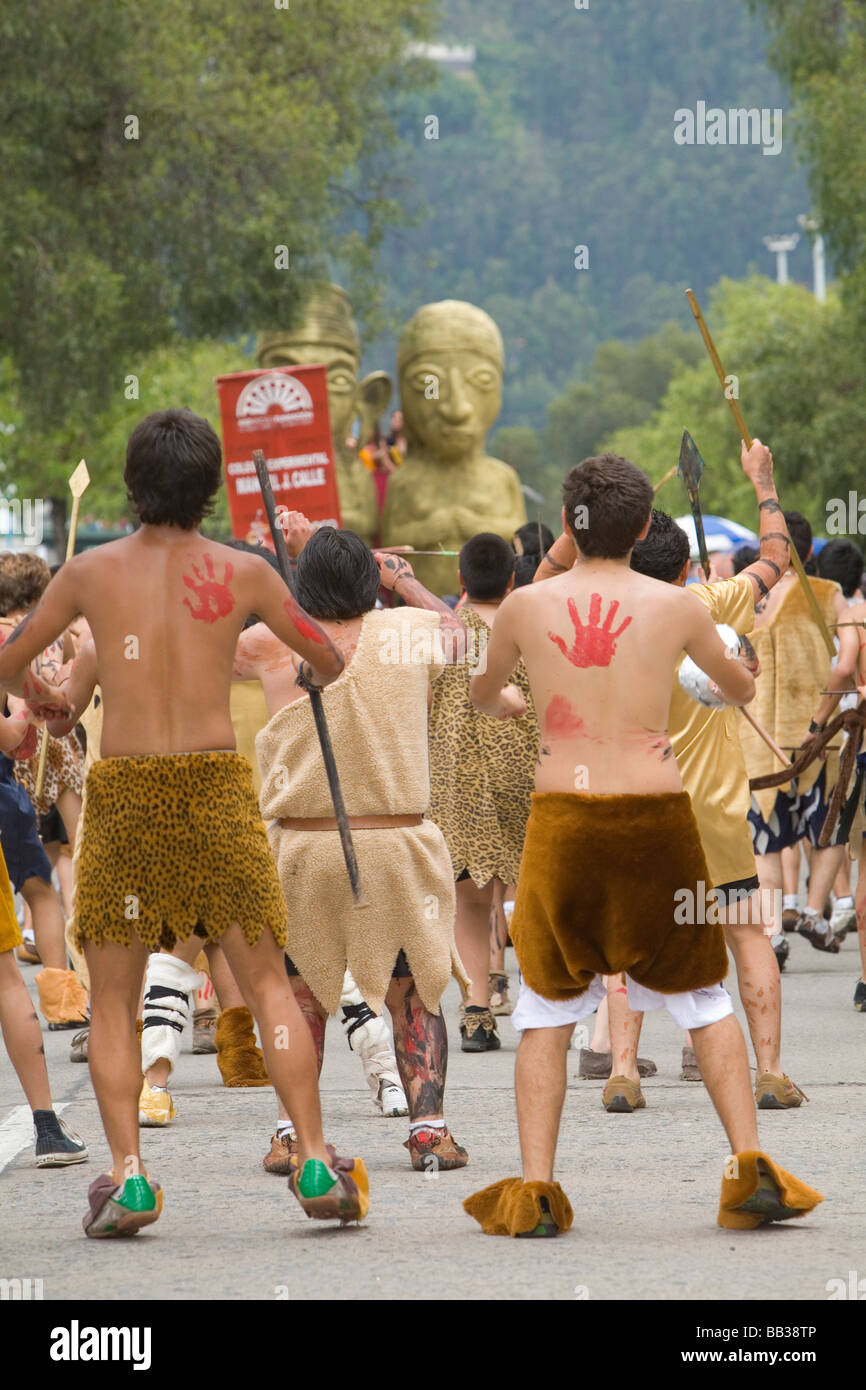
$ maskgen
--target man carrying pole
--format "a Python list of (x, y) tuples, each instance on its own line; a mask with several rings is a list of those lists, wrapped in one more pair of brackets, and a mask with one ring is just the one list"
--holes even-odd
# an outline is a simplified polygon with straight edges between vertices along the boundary
[(339, 676), (344, 661), (317, 624), (302, 611), (266, 562), (207, 540), (198, 531), (222, 479), (221, 444), (208, 423), (187, 410), (166, 410), (143, 419), (130, 437), (124, 478), (141, 526), (134, 534), (74, 558), (57, 574), (39, 604), (0, 650), (0, 685), (25, 698), (34, 712), (53, 719), (53, 731), (74, 719), (91, 695), (71, 674), (68, 697), (28, 673), (28, 662), (82, 613), (93, 633), (104, 711), (101, 758), (89, 771), (76, 905), (76, 935), (84, 950), (91, 979), (92, 1019), (89, 1052), (91, 1074), (112, 1155), (112, 1170), (93, 1183), (83, 1229), (91, 1237), (130, 1235), (159, 1218), (162, 1190), (140, 1167), (138, 1113), (140, 1062), (135, 1031), (136, 1009), (147, 953), (196, 933), (219, 941), (244, 997), (258, 1022), (270, 1077), (296, 1123), (299, 1148), (298, 1176), (293, 1190), (307, 1215), (346, 1222), (363, 1218), (369, 1205), (367, 1174), (361, 1160), (340, 1159), (324, 1146), (313, 1045), (282, 968), (286, 910), (254, 794), (249, 764), (236, 751), (228, 704), (232, 662), (241, 627), (253, 610), (300, 658), (305, 680), (321, 687)]

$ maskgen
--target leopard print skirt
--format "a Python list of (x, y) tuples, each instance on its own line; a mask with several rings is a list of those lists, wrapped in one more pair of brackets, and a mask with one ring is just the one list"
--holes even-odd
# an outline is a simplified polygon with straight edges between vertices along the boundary
[(84, 753), (77, 737), (73, 731), (61, 738), (48, 737), (48, 750), (42, 792), (38, 797), (35, 790), (42, 734), (36, 752), (30, 759), (16, 761), (14, 770), (16, 779), (27, 793), (37, 812), (41, 815), (47, 815), (63, 790), (67, 788), (80, 796), (84, 778)]
[(109, 941), (129, 946), (133, 931), (151, 952), (170, 948), (197, 930), (216, 942), (232, 923), (237, 922), (250, 946), (269, 928), (280, 947), (286, 943), (286, 907), (253, 787), (251, 767), (245, 758), (234, 752), (201, 753), (109, 758), (93, 763), (85, 783), (81, 852), (73, 912), (76, 943)]

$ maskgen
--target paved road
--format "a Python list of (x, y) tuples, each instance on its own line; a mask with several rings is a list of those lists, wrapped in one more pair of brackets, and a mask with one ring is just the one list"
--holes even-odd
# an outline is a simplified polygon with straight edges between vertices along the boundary
[[(557, 1173), (577, 1212), (572, 1233), (549, 1243), (485, 1238), (461, 1209), (461, 1198), (493, 1180), (519, 1172), (512, 1094), (513, 1057), (517, 1039), (507, 1019), (501, 1020), (502, 1051), (478, 1056), (452, 1052), (446, 1111), (455, 1134), (472, 1154), (468, 1169), (435, 1177), (413, 1173), (402, 1145), (406, 1122), (376, 1116), (357, 1062), (332, 1026), (322, 1077), (327, 1133), (341, 1151), (362, 1153), (371, 1172), (372, 1206), (365, 1226), (342, 1230), (309, 1224), (286, 1190), (285, 1181), (266, 1175), (260, 1165), (272, 1131), (274, 1100), (271, 1088), (231, 1092), (221, 1086), (214, 1057), (193, 1057), (188, 1034), (173, 1090), (180, 1117), (168, 1131), (146, 1131), (144, 1160), (166, 1190), (166, 1209), (158, 1225), (132, 1242), (87, 1242), (80, 1229), (87, 1187), (107, 1157), (86, 1067), (68, 1063), (69, 1034), (44, 1035), (56, 1101), (91, 1146), (91, 1163), (68, 1170), (38, 1171), (31, 1146), (9, 1159), (21, 1129), (21, 1094), (5, 1055), (0, 1055), (0, 1275), (43, 1278), (45, 1299), (156, 1298), (563, 1299), (826, 1299), (829, 1279), (866, 1276), (866, 1083), (863, 1066), (866, 1018), (852, 1010), (852, 994), (859, 971), (856, 942), (849, 937), (839, 957), (822, 956), (796, 937), (784, 981), (784, 1066), (812, 1098), (800, 1111), (763, 1114), (761, 1143), (777, 1160), (824, 1192), (828, 1201), (805, 1221), (752, 1233), (728, 1233), (714, 1226), (726, 1143), (703, 1086), (678, 1081), (681, 1037), (667, 1015), (648, 1015), (641, 1051), (657, 1060), (660, 1074), (645, 1084), (648, 1109), (629, 1116), (608, 1116), (600, 1105), (601, 1084), (576, 1080), (577, 1054), (573, 1054)], [(458, 1044), (456, 989), (447, 995), (448, 1028)]]

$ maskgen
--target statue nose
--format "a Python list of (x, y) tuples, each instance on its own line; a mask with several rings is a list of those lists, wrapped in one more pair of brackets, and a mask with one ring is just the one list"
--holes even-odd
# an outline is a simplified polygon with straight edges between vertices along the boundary
[(458, 368), (452, 368), (447, 375), (447, 389), (441, 402), (441, 414), (450, 424), (461, 424), (468, 420), (472, 413), (472, 405), (466, 390), (462, 374)]

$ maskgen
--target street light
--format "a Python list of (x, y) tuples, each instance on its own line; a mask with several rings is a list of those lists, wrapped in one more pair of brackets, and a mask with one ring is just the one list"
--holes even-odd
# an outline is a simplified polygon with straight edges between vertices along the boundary
[(795, 248), (801, 238), (798, 232), (784, 235), (768, 236), (762, 239), (766, 248), (777, 256), (777, 283), (782, 284), (788, 283), (788, 270), (787, 253)]
[(799, 225), (809, 234), (812, 244), (813, 270), (813, 291), (818, 303), (826, 303), (826, 272), (824, 239), (819, 230), (819, 225), (816, 219), (807, 215), (799, 215), (797, 219)]

